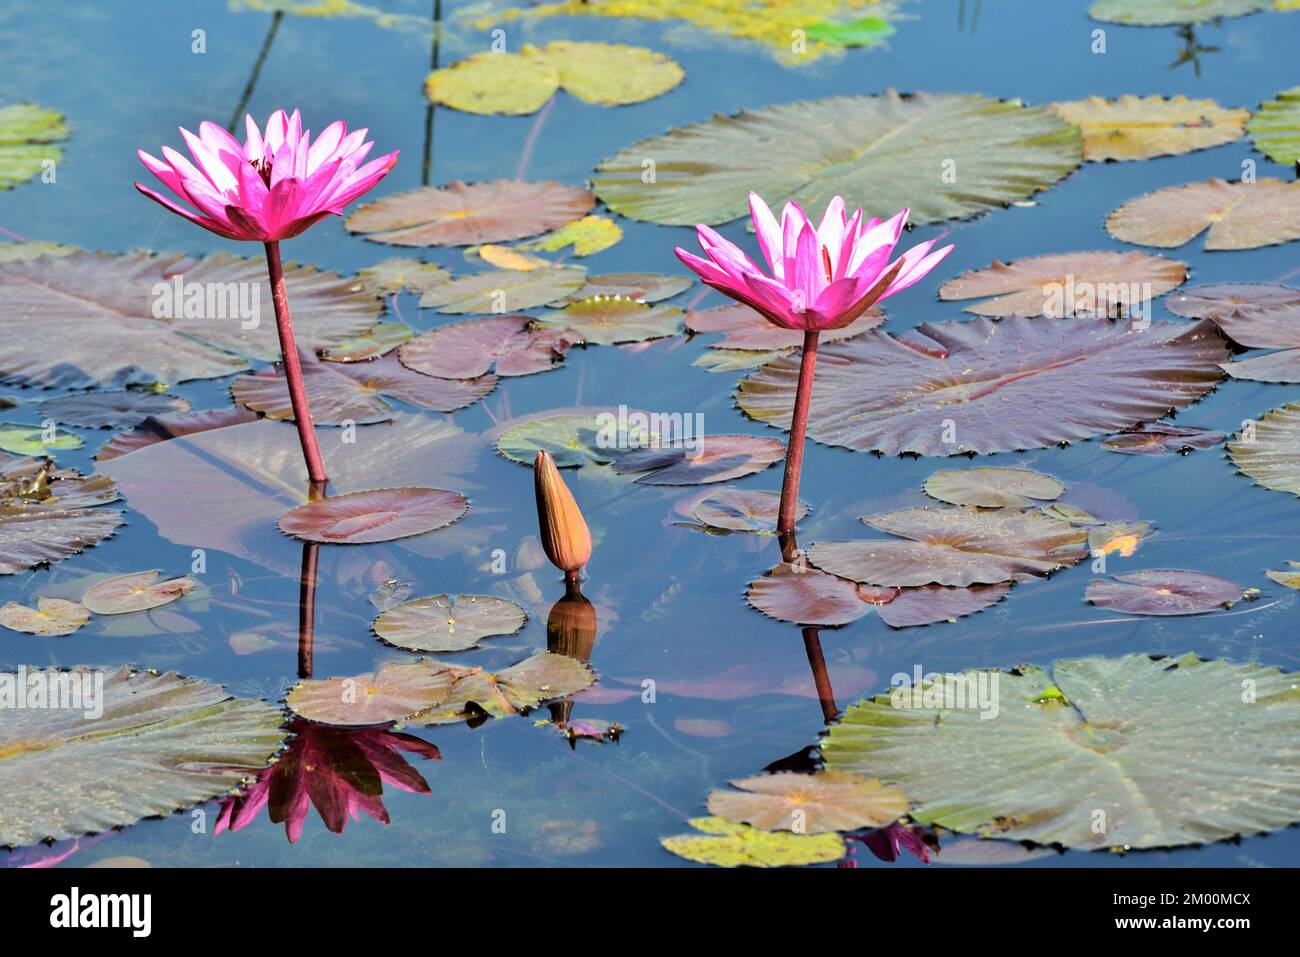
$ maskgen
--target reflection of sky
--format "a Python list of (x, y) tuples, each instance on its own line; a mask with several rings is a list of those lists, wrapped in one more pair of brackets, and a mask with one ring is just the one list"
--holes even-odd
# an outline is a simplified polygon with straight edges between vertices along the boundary
[[(439, 746), (444, 759), (422, 765), (433, 795), (385, 794), (393, 825), (361, 821), (339, 838), (310, 823), (293, 849), (268, 821), (216, 839), (190, 833), (189, 817), (147, 822), (83, 856), (134, 855), (164, 863), (324, 864), (597, 862), (671, 864), (656, 838), (685, 829), (677, 813), (700, 814), (707, 791), (811, 744), (823, 724), (799, 630), (746, 609), (743, 586), (778, 560), (775, 542), (741, 535), (714, 537), (678, 526), (673, 504), (699, 490), (642, 487), (589, 470), (565, 474), (599, 541), (587, 592), (602, 614), (592, 665), (633, 697), (575, 705), (574, 717), (617, 720), (629, 729), (620, 744), (577, 749), (523, 719), (419, 733)], [(1168, 66), (1184, 47), (1174, 29), (1101, 26), (1085, 18), (1086, 2), (1019, 2), (983, 3), (976, 32), (957, 28), (956, 4), (917, 4), (883, 51), (857, 51), (792, 71), (737, 43), (669, 45), (666, 24), (558, 17), (508, 26), (509, 44), (582, 37), (648, 46), (675, 55), (688, 74), (682, 87), (644, 105), (602, 110), (561, 94), (539, 134), (527, 176), (581, 184), (602, 157), (670, 127), (769, 103), (884, 90), (975, 91), (1038, 103), (1096, 95), (1188, 93), (1247, 108), (1293, 84), (1293, 42), (1300, 14), (1263, 14), (1200, 28), (1201, 74)], [(1081, 598), (1094, 573), (1083, 565), (1014, 589), (999, 606), (955, 624), (893, 632), (872, 615), (821, 639), (840, 706), (916, 666), (941, 671), (1090, 654), (1199, 652), (1298, 667), (1300, 655), (1285, 628), (1293, 598), (1262, 575), (1299, 557), (1300, 512), (1293, 496), (1252, 487), (1216, 449), (1168, 459), (1113, 455), (1086, 441), (1070, 447), (988, 457), (978, 464), (1026, 466), (1122, 495), (1157, 531), (1130, 560), (1110, 556), (1108, 573), (1155, 567), (1195, 567), (1263, 590), (1261, 602), (1211, 617), (1115, 622)], [(90, 5), (44, 0), (10, 4), (0, 21), (8, 100), (31, 100), (63, 110), (72, 129), (55, 186), (34, 183), (0, 194), (0, 225), (26, 236), (106, 250), (149, 248), (254, 254), (165, 214), (130, 188), (146, 175), (133, 150), (179, 144), (175, 126), (229, 118), (266, 33), (269, 17), (212, 3)], [(481, 456), (462, 548), (379, 546), (362, 552), (322, 549), (317, 616), (317, 675), (349, 675), (402, 656), (369, 636), (370, 591), (388, 577), (412, 582), (415, 595), (496, 590), (533, 601), (526, 630), (455, 659), (500, 668), (545, 645), (545, 611), (562, 590), (554, 572), (511, 568), (505, 585), (482, 570), (498, 546), (511, 556), (536, 528), (529, 472), (488, 452)], [(98, 623), (60, 642), (6, 634), (4, 660), (169, 667), (277, 698), (296, 669), (297, 582), (213, 550), (204, 582), (221, 598), (203, 611), (182, 602), (171, 608), (199, 627), (178, 637), (172, 619), (107, 636)], [(289, 17), (283, 21), (250, 103), (260, 120), (277, 106), (298, 104), (314, 129), (339, 116), (370, 127), (377, 148), (403, 151), (379, 196), (420, 185), (428, 37), (372, 24)], [(1200, 153), (1136, 163), (1087, 165), (1027, 207), (913, 232), (914, 243), (947, 231), (958, 248), (931, 280), (889, 304), (889, 330), (962, 317), (961, 305), (936, 301), (938, 284), (966, 270), (1039, 253), (1128, 248), (1105, 234), (1104, 215), (1141, 192), (1216, 176), (1232, 179), (1254, 158), (1260, 176), (1292, 177), (1241, 142)], [(708, 337), (686, 345), (574, 350), (561, 370), (504, 382), (487, 403), (499, 419), (564, 406), (605, 404), (703, 413), (706, 434), (778, 435), (742, 417), (730, 399), (736, 377), (691, 367)], [(915, 503), (916, 490), (943, 460), (885, 459), (810, 444), (800, 497), (814, 506), (800, 541), (865, 536), (858, 515)], [(481, 117), (437, 110), (432, 182), (513, 177), (534, 117)], [(52, 570), (0, 580), (0, 599), (29, 598), (75, 574), (160, 567), (177, 575), (189, 570), (191, 549), (159, 541), (150, 522), (135, 513), (114, 539)], [(1206, 255), (1199, 240), (1168, 254), (1192, 266), (1192, 283), (1278, 280), (1294, 271), (1296, 245)], [(681, 270), (671, 247), (691, 244), (690, 230), (623, 221), (624, 241), (586, 264), (600, 272)], [(1297, 395), (1289, 387), (1230, 381), (1176, 421), (1226, 431)], [(348, 272), (404, 251), (359, 240), (332, 219), (286, 245), (285, 256)], [(1293, 861), (1300, 834), (1288, 830), (1263, 841), (1127, 859), (1160, 866)], [(487, 48), (488, 34), (463, 26), (443, 41), (444, 61)], [(198, 410), (228, 403), (224, 383), (204, 382), (181, 389)], [(494, 422), (477, 406), (454, 415), (458, 427), (480, 434)], [(104, 433), (87, 433), (87, 448), (59, 460), (84, 469)], [(430, 250), (425, 258), (469, 272), (459, 250)], [(294, 567), (297, 550), (269, 528), (264, 539)], [(777, 468), (740, 484), (744, 488), (778, 490)], [(1114, 855), (1066, 856), (1070, 864), (1123, 865)], [(402, 308), (421, 328), (457, 317), (420, 316), (411, 298)], [(738, 222), (722, 231), (754, 253), (754, 240)], [(1107, 54), (1090, 53), (1091, 30), (1107, 30)], [(207, 54), (190, 53), (190, 32), (207, 30)], [(489, 830), (495, 808), (510, 814), (507, 835)], [(658, 683), (657, 703), (641, 704), (644, 679)], [(424, 15), (424, 1), (383, 5)], [(32, 421), (34, 405), (11, 412), (14, 421)]]

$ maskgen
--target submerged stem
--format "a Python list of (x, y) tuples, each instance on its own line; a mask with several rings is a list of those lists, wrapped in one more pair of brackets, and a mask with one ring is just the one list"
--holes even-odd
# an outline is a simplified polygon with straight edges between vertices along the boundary
[(805, 331), (798, 383), (787, 450), (777, 526), (777, 534), (788, 534), (794, 531), (805, 439), (817, 351), (819, 332), (815, 330)]
[(289, 390), (292, 410), (309, 476), (312, 483), (325, 483), (328, 479), (317, 441), (302, 374), (300, 358), (294, 337), (278, 240), (265, 243), (274, 310), (284, 366), (285, 379)]

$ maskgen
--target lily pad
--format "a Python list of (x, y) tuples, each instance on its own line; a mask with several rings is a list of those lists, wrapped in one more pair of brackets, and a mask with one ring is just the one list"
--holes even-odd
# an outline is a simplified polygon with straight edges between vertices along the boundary
[(121, 391), (76, 394), (45, 400), (37, 407), (41, 416), (66, 425), (88, 428), (131, 428), (150, 416), (174, 414), (188, 412), (190, 408), (189, 402), (181, 397), (153, 392)]
[(437, 328), (416, 337), (401, 347), (397, 355), (403, 365), (424, 375), (451, 378), (470, 378), (484, 375), (493, 369), (501, 376), (526, 375), (554, 368), (574, 345), (581, 344), (583, 340), (574, 329), (540, 328), (530, 317), (511, 315), (473, 319)]
[(1214, 178), (1201, 182), (1164, 188), (1130, 201), (1107, 216), (1106, 227), (1112, 236), (1124, 242), (1168, 248), (1181, 246), (1208, 230), (1204, 249), (1211, 251), (1252, 249), (1287, 242), (1300, 238), (1300, 183), (1263, 177), (1253, 182), (1229, 182)]
[[(691, 518), (709, 528), (723, 531), (771, 533), (775, 531), (778, 517), (780, 497), (776, 492), (724, 488), (711, 493), (706, 497), (696, 502), (691, 511)], [(796, 505), (796, 521), (808, 515), (809, 508), (805, 503), (799, 501)]]
[[(1060, 180), (1082, 162), (1080, 131), (1045, 109), (968, 94), (900, 94), (891, 90), (876, 96), (839, 97), (771, 106), (730, 117), (720, 116), (635, 144), (598, 165), (592, 188), (611, 209), (630, 218), (670, 225), (721, 224), (747, 214), (746, 193), (786, 197), (809, 209), (823, 209), (834, 194), (843, 196), (848, 207), (862, 206), (868, 214), (888, 214), (909, 206), (914, 224), (966, 217), (1022, 200)], [(654, 161), (654, 179), (645, 180), (646, 160)], [(948, 163), (955, 172), (950, 182), (941, 175)]]
[(195, 580), (187, 576), (159, 582), (160, 570), (152, 570), (114, 577), (93, 586), (83, 593), (81, 603), (92, 612), (99, 615), (116, 615), (148, 610), (168, 604), (181, 598), (196, 586)]
[(587, 103), (613, 105), (637, 103), (656, 97), (678, 85), (685, 75), (678, 64), (666, 56), (644, 48), (593, 42), (557, 41), (540, 48), (527, 43), (517, 53), (489, 52), (476, 54), (429, 75), (425, 90), (429, 100), (471, 113), (522, 115), (534, 113), (561, 88)]
[[(392, 420), (396, 414), (383, 395), (424, 409), (441, 412), (450, 412), (469, 406), (488, 395), (496, 386), (497, 376), (485, 375), (470, 379), (439, 378), (414, 371), (392, 355), (368, 362), (337, 363), (308, 360), (302, 364), (303, 377), (313, 421), (319, 425), (364, 424)], [(282, 369), (276, 368), (237, 378), (230, 387), (236, 401), (275, 420), (293, 420), (293, 414), (289, 392)]]
[(62, 149), (54, 144), (67, 138), (68, 130), (59, 111), (27, 103), (0, 107), (0, 189), (9, 189), (30, 179), (42, 171), (46, 162), (57, 164), (62, 161)]
[(404, 663), (386, 663), (376, 672), (347, 677), (301, 681), (289, 690), (284, 701), (295, 714), (314, 722), (335, 726), (368, 726), (400, 721), (444, 699), (464, 670), (438, 666), (426, 661)]
[(1265, 413), (1259, 420), (1251, 423), (1228, 444), (1227, 448), (1230, 459), (1239, 470), (1265, 488), (1291, 492), (1300, 496), (1300, 403), (1289, 403)]
[(1291, 570), (1266, 570), (1266, 575), (1272, 580), (1286, 587), (1294, 589), (1300, 589), (1300, 562), (1287, 562)]
[(1053, 103), (1049, 107), (1068, 122), (1080, 127), (1083, 134), (1084, 159), (1092, 161), (1133, 160), (1185, 153), (1233, 142), (1243, 136), (1243, 125), (1250, 116), (1248, 110), (1223, 108), (1211, 99), (1191, 99), (1181, 95), (1172, 97), (1123, 95), (1113, 100), (1093, 96), (1083, 100)]
[(379, 322), (363, 335), (346, 340), (321, 351), (321, 358), (326, 361), (346, 363), (368, 361), (388, 354), (416, 335), (415, 330), (403, 323), (389, 322)]
[(931, 585), (900, 589), (895, 597), (876, 608), (879, 617), (889, 626), (895, 628), (913, 627), (954, 621), (959, 618), (978, 612), (999, 602), (1005, 597), (1011, 586), (1007, 583), (962, 587)]
[(83, 446), (83, 441), (79, 435), (58, 428), (47, 430), (42, 427), (11, 423), (2, 423), (0, 427), (0, 449), (23, 456), (48, 456), (52, 458), (57, 451), (75, 450)]
[(674, 446), (635, 448), (620, 452), (612, 463), (613, 471), (622, 474), (644, 472), (634, 480), (641, 485), (690, 485), (729, 481), (762, 471), (783, 458), (786, 450), (778, 440), (744, 435), (708, 435), (699, 438), (699, 447), (695, 449)]
[(371, 241), (403, 246), (474, 245), (520, 239), (550, 231), (589, 213), (596, 200), (589, 191), (552, 182), (528, 182), (520, 180), (496, 180), (472, 184), (455, 181), (444, 187), (426, 187), (391, 195), (361, 206), (346, 219), (347, 228)]
[(38, 597), (36, 609), (10, 601), (0, 608), (0, 625), (13, 630), (41, 636), (63, 636), (74, 633), (89, 620), (90, 611), (79, 603), (57, 598)]
[(77, 683), (102, 679), (102, 715), (90, 719), (80, 708), (10, 708), (0, 730), (0, 846), (21, 846), (129, 826), (144, 818), (165, 815), (221, 796), (260, 772), (283, 741), (282, 711), (259, 701), (233, 699), (220, 686), (170, 673), (133, 673), (125, 668), (110, 674), (79, 668), (69, 672), (29, 670), (26, 675)]
[(1243, 597), (1243, 589), (1231, 581), (1201, 572), (1163, 569), (1139, 571), (1114, 576), (1112, 581), (1096, 580), (1089, 585), (1085, 594), (1086, 600), (1099, 607), (1127, 614), (1171, 616), (1200, 614), (1228, 608)]
[(434, 488), (403, 487), (361, 491), (328, 497), (298, 506), (281, 517), (278, 524), (282, 531), (299, 539), (324, 543), (351, 544), (382, 542), (426, 533), (452, 524), (468, 510), (468, 500), (457, 492)]
[(1264, 10), (1272, 6), (1274, 0), (1097, 0), (1089, 10), (1089, 16), (1100, 21), (1142, 26), (1160, 26), (1204, 23), (1213, 20), (1240, 16)]
[(681, 331), (682, 311), (674, 306), (645, 304), (621, 297), (597, 297), (568, 304), (564, 309), (537, 319), (537, 325), (558, 330), (575, 329), (588, 344), (603, 345), (646, 341), (676, 335)]
[(889, 512), (864, 518), (868, 525), (906, 540), (884, 540), (817, 542), (808, 549), (808, 560), (822, 570), (861, 583), (881, 586), (964, 585), (1031, 580), (1075, 563), (1088, 556), (1086, 531), (1038, 512), (1009, 509), (982, 511), (966, 508), (921, 507)]
[(529, 250), (556, 251), (571, 247), (574, 255), (580, 258), (600, 252), (613, 246), (622, 239), (623, 233), (617, 223), (604, 217), (589, 215), (564, 226), (557, 230), (523, 244), (520, 248)]
[(1170, 298), (1167, 305), (1175, 314), (1212, 320), (1228, 338), (1245, 347), (1279, 348), (1283, 351), (1225, 363), (1223, 369), (1235, 378), (1272, 382), (1300, 382), (1300, 290), (1289, 286), (1252, 283), (1221, 283), (1199, 286)]
[(1194, 450), (1211, 448), (1226, 440), (1226, 434), (1201, 428), (1176, 426), (1158, 422), (1127, 430), (1101, 442), (1101, 447), (1109, 451), (1126, 454), (1149, 455), (1184, 454)]
[(700, 833), (676, 835), (662, 838), (661, 843), (665, 849), (678, 856), (694, 862), (724, 867), (746, 866), (763, 868), (827, 863), (841, 859), (846, 853), (844, 841), (838, 834), (797, 834), (780, 831), (766, 831), (740, 824), (735, 824), (717, 817), (691, 819), (688, 823)]
[[(733, 305), (686, 313), (685, 327), (692, 333), (724, 333), (723, 339), (710, 345), (716, 349), (741, 350), (757, 352), (801, 348), (803, 340), (803, 332), (777, 327), (746, 305)], [(859, 335), (883, 323), (887, 318), (879, 307), (873, 307), (848, 326), (823, 331), (818, 339), (822, 345)]]
[[(497, 451), (505, 458), (532, 467), (538, 451), (548, 451), (559, 468), (582, 466), (589, 463), (603, 465), (611, 463), (623, 450), (670, 437), (664, 425), (657, 429), (649, 426), (644, 432), (630, 427), (628, 421), (620, 422), (615, 410), (607, 410), (609, 420), (601, 418), (603, 413), (538, 415), (524, 417), (517, 424), (504, 427), (496, 442)], [(628, 417), (633, 416), (634, 410), (629, 410)]]
[(382, 640), (395, 647), (418, 652), (450, 652), (475, 648), (483, 638), (515, 634), (524, 625), (528, 614), (515, 602), (493, 596), (445, 594), (406, 601), (384, 611), (373, 623), (373, 629)]
[[(988, 319), (923, 325), (896, 337), (875, 332), (826, 347), (819, 355), (811, 402), (809, 433), (817, 441), (863, 451), (949, 455), (967, 452), (985, 453), (1044, 447), (1114, 432), (1179, 411), (1211, 390), (1223, 375), (1217, 364), (1227, 357), (1226, 343), (1211, 324), (1113, 322), (1101, 319), (1033, 319), (1012, 317), (996, 323)], [(788, 430), (798, 375), (798, 356), (777, 358), (740, 382), (736, 402), (751, 417)]]
[(14, 574), (44, 563), (57, 562), (109, 537), (123, 521), (122, 511), (94, 508), (118, 499), (117, 489), (111, 479), (101, 476), (84, 478), (72, 470), (55, 470), (47, 460), (21, 459), (0, 456), (0, 574)]
[[(281, 357), (264, 261), (216, 253), (196, 262), (179, 255), (138, 252), (120, 255), (78, 251), (66, 256), (19, 262), (0, 262), (0, 297), (8, 304), (0, 317), (0, 376), (4, 381), (57, 388), (118, 387), (221, 377), (248, 369), (244, 356), (269, 362)], [(325, 348), (364, 333), (373, 326), (383, 304), (337, 274), (287, 262), (284, 275), (298, 342), (303, 351)], [(249, 306), (249, 319), (240, 318), (242, 306)], [(203, 302), (191, 300), (197, 289)]]
[(541, 267), (530, 271), (508, 270), (495, 270), (459, 277), (440, 286), (426, 290), (419, 301), (422, 308), (433, 308), (442, 314), (501, 313), (530, 309), (561, 301), (583, 286), (585, 279), (585, 269), (579, 265)]
[(1247, 124), (1246, 128), (1258, 150), (1275, 162), (1289, 165), (1300, 161), (1300, 85), (1281, 92), (1272, 100), (1263, 102)]
[(459, 678), (443, 702), (409, 718), (411, 724), (432, 725), (461, 722), (485, 715), (498, 718), (533, 709), (545, 702), (561, 698), (585, 689), (595, 683), (595, 675), (587, 665), (575, 658), (550, 652), (540, 652), (497, 673), (476, 670)]
[(996, 297), (965, 307), (965, 311), (985, 316), (1071, 316), (1112, 318), (1132, 316), (1136, 307), (1175, 288), (1188, 278), (1186, 264), (1146, 253), (1095, 251), (1033, 257), (1006, 264), (996, 261), (988, 268), (968, 272), (945, 283), (939, 290), (940, 299), (951, 300)]
[(746, 824), (762, 830), (813, 834), (875, 828), (888, 824), (907, 813), (907, 800), (902, 791), (894, 787), (882, 785), (879, 781), (841, 772), (828, 771), (816, 774), (781, 772), (756, 776), (731, 782), (735, 790), (713, 790), (708, 799), (709, 813), (736, 824)]
[(358, 284), (377, 296), (387, 296), (404, 292), (421, 293), (439, 287), (451, 279), (451, 272), (440, 265), (407, 258), (390, 258), (360, 270), (357, 276)]
[(931, 497), (950, 504), (988, 508), (1012, 507), (1019, 508), (1031, 507), (1039, 502), (1055, 500), (1064, 492), (1064, 486), (1050, 475), (1027, 469), (992, 467), (968, 468), (935, 472), (925, 483), (924, 490)]
[[(930, 704), (899, 708), (885, 695), (852, 706), (821, 745), (829, 769), (873, 775), (906, 791), (915, 820), (961, 832), (1077, 848), (1147, 848), (1197, 844), (1276, 829), (1300, 821), (1300, 786), (1289, 760), (1300, 725), (1300, 700), (1293, 675), (1257, 664), (1134, 655), (1057, 661), (1049, 671), (1027, 665), (1010, 672), (971, 672), (935, 681)], [(945, 691), (969, 690), (981, 677), (990, 684), (997, 678), (997, 719), (983, 721), (984, 709), (943, 706)]]
[(115, 436), (101, 447), (95, 457), (97, 461), (103, 462), (153, 444), (171, 439), (255, 421), (261, 418), (258, 414), (241, 406), (190, 413), (179, 413), (148, 417), (133, 430)]
[(621, 273), (589, 276), (582, 287), (568, 297), (567, 302), (574, 302), (599, 296), (611, 297), (620, 296), (640, 302), (652, 303), (674, 297), (690, 288), (692, 280), (686, 276), (636, 273)]

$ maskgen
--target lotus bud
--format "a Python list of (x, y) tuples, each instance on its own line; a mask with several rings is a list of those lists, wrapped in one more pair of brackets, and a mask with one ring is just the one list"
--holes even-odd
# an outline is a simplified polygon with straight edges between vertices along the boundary
[(570, 581), (576, 581), (580, 570), (590, 560), (592, 541), (589, 529), (573, 496), (561, 476), (550, 454), (545, 451), (539, 451), (534, 464), (535, 474), (535, 487), (539, 525), (539, 536), (546, 555), (555, 566), (564, 572)]

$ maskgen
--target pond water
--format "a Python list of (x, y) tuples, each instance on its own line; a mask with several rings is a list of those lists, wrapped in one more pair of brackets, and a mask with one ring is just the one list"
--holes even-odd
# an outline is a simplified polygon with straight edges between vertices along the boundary
[[(148, 820), (83, 845), (67, 865), (129, 855), (158, 866), (581, 865), (691, 866), (659, 846), (703, 814), (708, 791), (776, 764), (794, 766), (827, 725), (809, 664), (819, 646), (838, 708), (888, 687), (890, 675), (1140, 652), (1224, 657), (1296, 669), (1295, 594), (1263, 576), (1299, 556), (1300, 512), (1292, 495), (1259, 487), (1234, 469), (1221, 446), (1185, 456), (1118, 456), (1087, 440), (1068, 446), (966, 459), (880, 457), (809, 442), (800, 497), (814, 508), (800, 526), (801, 541), (861, 537), (860, 515), (922, 502), (921, 483), (937, 469), (975, 464), (1031, 467), (1097, 492), (1157, 529), (1132, 558), (1110, 557), (1109, 574), (1142, 568), (1196, 568), (1260, 589), (1262, 598), (1220, 614), (1174, 618), (1119, 616), (1086, 603), (1087, 563), (1014, 590), (1001, 604), (955, 622), (894, 631), (875, 615), (819, 634), (766, 618), (746, 605), (744, 588), (781, 558), (773, 536), (704, 534), (683, 524), (677, 507), (702, 489), (643, 486), (585, 469), (564, 473), (597, 538), (585, 588), (600, 621), (589, 661), (602, 680), (572, 706), (572, 717), (617, 721), (627, 730), (617, 743), (570, 742), (528, 717), (405, 731), (437, 746), (441, 760), (405, 755), (430, 793), (384, 788), (387, 826), (364, 816), (335, 835), (311, 812), (296, 844), (266, 815), (238, 832), (213, 835), (214, 801), (199, 834), (189, 813)], [(34, 182), (0, 194), (0, 227), (21, 237), (114, 252), (142, 249), (258, 255), (167, 214), (135, 193), (136, 149), (179, 144), (175, 126), (227, 121), (243, 100), (256, 118), (296, 105), (316, 126), (337, 116), (370, 128), (377, 150), (401, 149), (400, 162), (370, 199), (422, 185), (516, 177), (583, 185), (598, 161), (651, 134), (748, 107), (888, 89), (975, 92), (1038, 104), (1095, 95), (1182, 93), (1249, 108), (1292, 85), (1300, 16), (1269, 13), (1200, 26), (1192, 42), (1174, 29), (1107, 26), (1107, 53), (1093, 54), (1088, 0), (905, 3), (888, 44), (787, 68), (761, 47), (668, 23), (589, 17), (522, 19), (505, 25), (509, 47), (567, 39), (632, 43), (672, 55), (687, 74), (682, 86), (642, 104), (604, 109), (561, 94), (543, 119), (427, 110), (431, 2), (370, 2), (410, 20), (287, 15), (278, 19), (259, 73), (249, 79), (273, 22), (269, 13), (226, 2), (85, 4), (62, 0), (12, 0), (0, 16), (5, 101), (33, 101), (62, 110), (72, 131), (54, 184)], [(457, 526), (416, 539), (316, 551), (314, 677), (354, 675), (410, 656), (374, 640), (369, 595), (387, 579), (411, 584), (411, 594), (502, 594), (525, 602), (531, 617), (520, 633), (447, 658), (498, 669), (547, 646), (546, 612), (565, 593), (561, 576), (537, 556), (532, 472), (484, 447), (473, 460), (429, 463), (430, 475), (459, 475), (472, 509)], [(66, 639), (0, 634), (0, 666), (133, 666), (202, 677), (242, 696), (279, 701), (298, 677), (301, 544), (269, 526), (231, 546), (230, 517), (196, 490), (187, 507), (212, 532), (198, 591), (173, 606), (120, 619), (99, 618)], [(966, 270), (1041, 253), (1130, 248), (1104, 230), (1106, 213), (1146, 191), (1216, 176), (1235, 180), (1251, 158), (1262, 176), (1293, 177), (1242, 141), (1199, 152), (1132, 163), (1088, 163), (1027, 206), (912, 231), (912, 243), (945, 234), (957, 249), (928, 279), (887, 307), (889, 332), (963, 316), (961, 304), (938, 301), (937, 286)], [(570, 406), (619, 406), (702, 414), (706, 433), (785, 436), (744, 416), (732, 400), (738, 373), (714, 373), (692, 364), (713, 337), (672, 337), (637, 346), (576, 348), (556, 371), (504, 380), (486, 400), (447, 417), (402, 406), (403, 417), (450, 421), (475, 436), (512, 417)], [(129, 501), (125, 524), (112, 539), (55, 565), (0, 578), (0, 601), (31, 602), (89, 574), (190, 570), (196, 541), (171, 541)], [(1295, 862), (1300, 832), (1290, 829), (1228, 843), (1124, 855), (1076, 851), (1037, 857), (1023, 866), (1247, 866)], [(583, 262), (591, 271), (684, 274), (672, 247), (694, 247), (693, 230), (620, 219), (623, 241)], [(1199, 240), (1168, 254), (1189, 263), (1192, 283), (1291, 281), (1298, 273), (1294, 245), (1207, 254)], [(285, 258), (348, 274), (405, 251), (362, 240), (333, 217), (285, 244)], [(1227, 433), (1295, 396), (1293, 387), (1227, 380), (1177, 420)], [(446, 0), (438, 55), (442, 65), (488, 48), (491, 32)], [(229, 405), (229, 379), (174, 385), (196, 410)], [(88, 473), (108, 432), (74, 428), (87, 442), (57, 461)], [(419, 331), (452, 321), (404, 294), (395, 305)], [(15, 388), (10, 421), (38, 424), (37, 397)], [(416, 249), (422, 258), (468, 272), (461, 248)], [(777, 492), (780, 465), (731, 484)], [(697, 285), (673, 304), (721, 305), (722, 297)], [(738, 221), (720, 231), (753, 252), (754, 239)], [(859, 849), (858, 866), (921, 866), (910, 857), (887, 865)], [(361, 426), (363, 448), (393, 426)], [(193, 30), (206, 30), (206, 54), (191, 52)], [(1178, 64), (1189, 41), (1207, 49)], [(496, 549), (505, 553), (504, 574), (492, 569)], [(1175, 319), (1159, 301), (1154, 318)]]

